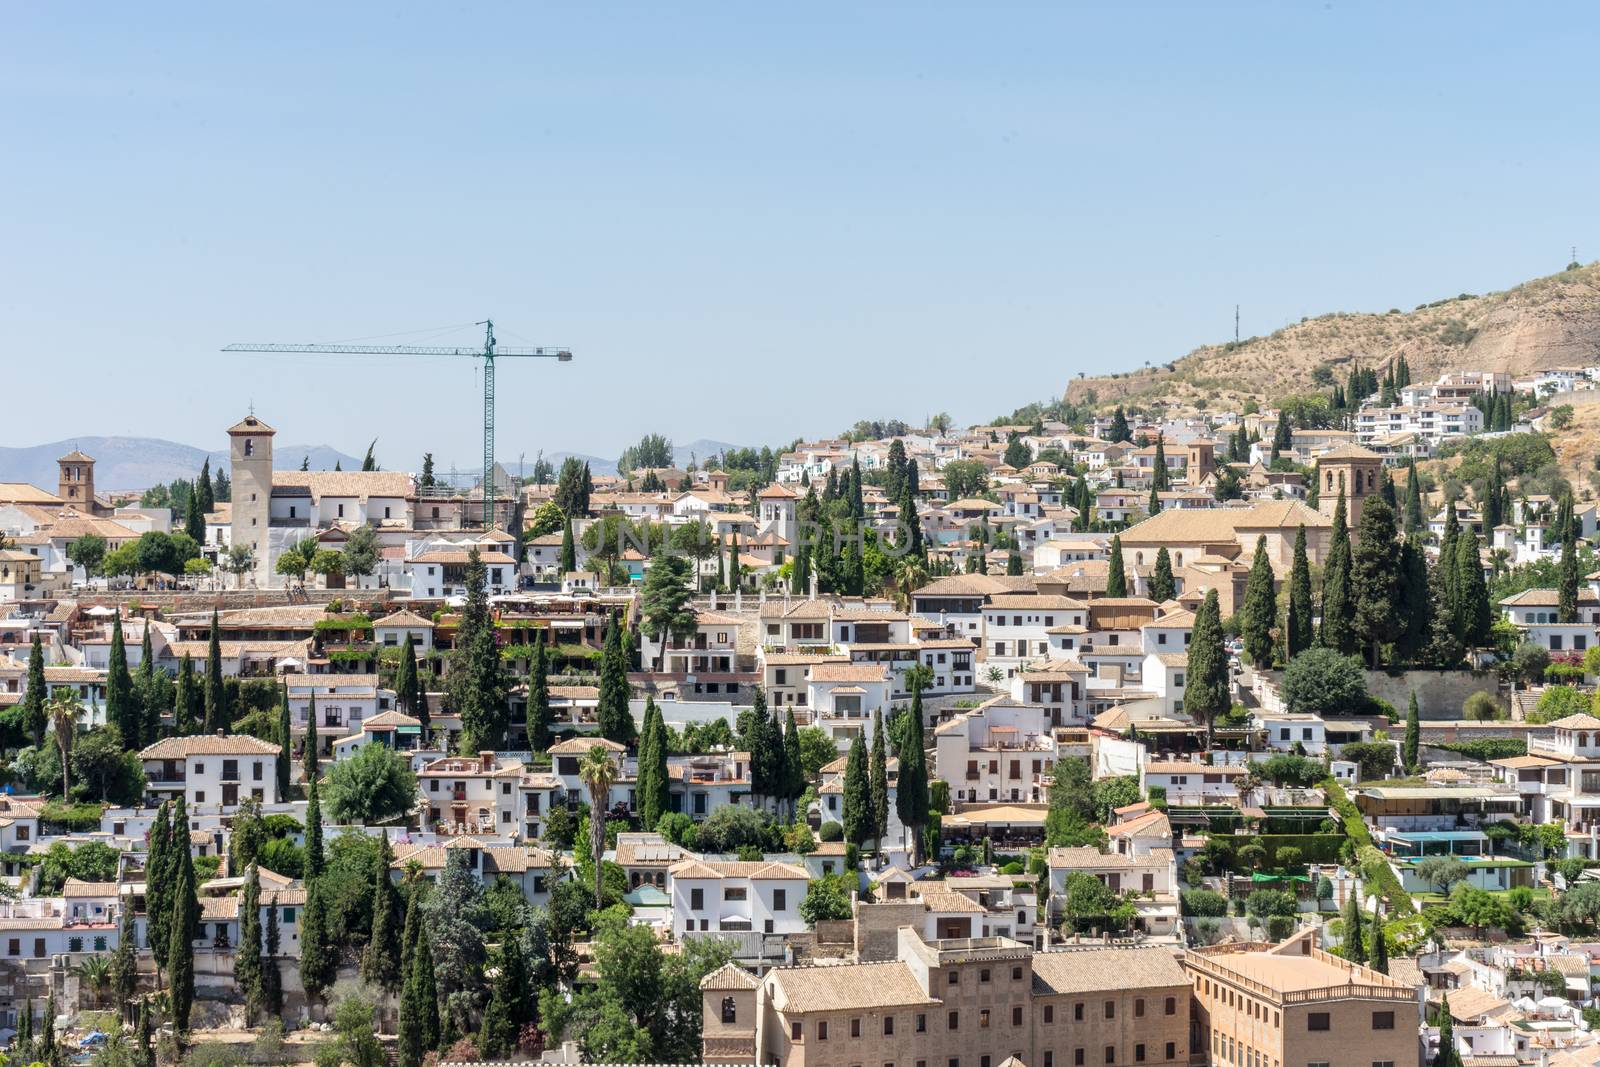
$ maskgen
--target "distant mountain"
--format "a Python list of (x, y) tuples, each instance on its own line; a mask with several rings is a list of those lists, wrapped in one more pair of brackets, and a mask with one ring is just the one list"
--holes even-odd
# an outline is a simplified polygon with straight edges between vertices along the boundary
[[(77, 448), (95, 459), (96, 489), (101, 492), (146, 488), (180, 478), (194, 478), (208, 457), (214, 470), (228, 463), (227, 451), (207, 451), (193, 446), (156, 438), (83, 436), (29, 447), (0, 447), (0, 481), (30, 483), (52, 491), (58, 483), (57, 459)], [(331, 469), (337, 461), (347, 470), (359, 469), (361, 460), (324, 445), (275, 445), (275, 466), (280, 469), (297, 469), (308, 456), (312, 469)]]

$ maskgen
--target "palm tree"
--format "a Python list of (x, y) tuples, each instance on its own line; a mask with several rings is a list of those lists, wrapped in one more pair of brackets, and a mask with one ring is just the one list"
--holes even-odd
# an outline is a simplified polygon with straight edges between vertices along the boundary
[(618, 776), (618, 770), (608, 750), (603, 745), (593, 745), (580, 760), (578, 774), (587, 787), (590, 798), (590, 826), (596, 908), (602, 907), (602, 858), (605, 847), (604, 822), (611, 788)]
[(59, 690), (51, 697), (48, 709), (55, 737), (61, 756), (63, 787), (62, 800), (68, 799), (70, 783), (69, 776), (70, 758), (76, 731), (79, 706), (69, 691)]
[(75, 971), (81, 982), (87, 984), (93, 991), (94, 1003), (98, 1004), (102, 993), (109, 982), (111, 967), (111, 960), (109, 956), (97, 954), (84, 959), (76, 965)]
[(920, 557), (908, 556), (897, 565), (895, 578), (901, 610), (909, 611), (911, 607), (911, 597), (915, 590), (928, 581), (928, 574), (924, 561)]

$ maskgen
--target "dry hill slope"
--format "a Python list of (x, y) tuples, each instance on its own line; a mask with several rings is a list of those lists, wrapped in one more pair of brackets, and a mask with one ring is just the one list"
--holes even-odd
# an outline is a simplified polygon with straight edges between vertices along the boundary
[(1341, 382), (1354, 362), (1380, 370), (1403, 354), (1415, 381), (1430, 381), (1446, 371), (1461, 369), (1501, 370), (1517, 374), (1557, 366), (1594, 364), (1600, 356), (1600, 263), (1530, 281), (1503, 292), (1444, 299), (1407, 312), (1330, 314), (1306, 320), (1269, 335), (1232, 344), (1203, 346), (1169, 365), (1071, 381), (1065, 396), (1074, 403), (1097, 402), (1167, 403), (1183, 407), (1203, 398), (1214, 409), (1248, 397), (1264, 401), (1314, 388), (1314, 370), (1326, 364)]

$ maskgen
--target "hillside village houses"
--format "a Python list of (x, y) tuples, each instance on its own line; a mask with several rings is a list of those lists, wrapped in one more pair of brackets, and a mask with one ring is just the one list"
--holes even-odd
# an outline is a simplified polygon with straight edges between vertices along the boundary
[[(14, 935), (0, 934), (0, 1023), (55, 995), (66, 1013), (91, 1003), (73, 968), (134, 932), (142, 990), (156, 987), (152, 887), (160, 825), (184, 802), (177, 846), (195, 867), (203, 1004), (243, 1002), (246, 886), (278, 929), (284, 1018), (297, 1024), (328, 1014), (299, 978), (307, 938), (332, 937), (340, 980), (356, 977), (364, 934), (308, 927), (318, 876), (304, 862), (314, 776), (325, 852), (389, 848), (384, 877), (403, 894), (474, 885), (497, 901), (593, 911), (596, 861), (607, 906), (669, 954), (703, 939), (721, 952), (699, 982), (704, 1063), (1142, 1065), (1415, 1065), (1434, 1053), (1445, 1012), (1497, 1067), (1600, 1055), (1589, 1031), (1569, 1025), (1595, 1003), (1584, 971), (1546, 1003), (1554, 982), (1515, 984), (1589, 948), (1549, 941), (1594, 924), (1556, 907), (1587, 896), (1584, 860), (1600, 857), (1586, 760), (1600, 758), (1600, 718), (1537, 713), (1550, 681), (1468, 671), (1357, 670), (1368, 697), (1307, 711), (1280, 664), (1254, 663), (1245, 647), (1253, 560), (1263, 545), (1279, 644), (1300, 533), (1320, 610), (1340, 499), (1352, 531), (1403, 459), (1370, 445), (1404, 432), (1427, 445), (1483, 431), (1470, 415), (1453, 430), (1406, 419), (1476, 408), (1454, 380), (1358, 412), (1352, 429), (1294, 427), (1289, 455), (1272, 464), (1273, 411), (1128, 423), (1128, 441), (1110, 441), (1114, 423), (1017, 425), (802, 443), (774, 455), (769, 477), (676, 467), (594, 480), (564, 562), (565, 530), (533, 527), (554, 486), (519, 485), (486, 530), (470, 494), (397, 471), (277, 471), (273, 428), (253, 413), (228, 428), (230, 496), (206, 516), (207, 559), (247, 558), (242, 574), (105, 577), (74, 567), (70, 539), (93, 532), (118, 545), (184, 525), (162, 509), (114, 507), (94, 487), (92, 457), (66, 456), (56, 491), (0, 485), (1, 562), (0, 709), (20, 723), (46, 705), (46, 726), (7, 732), (12, 782), (0, 805), (0, 867), (17, 893), (0, 908)], [(859, 468), (861, 520), (887, 542), (915, 523), (925, 554), (851, 590), (804, 526), (831, 479), (841, 508)], [(1600, 579), (1589, 577), (1567, 613), (1558, 590), (1534, 586), (1498, 599), (1515, 637), (1572, 666), (1562, 683), (1586, 696), (1583, 655), (1600, 637)], [(713, 541), (672, 598), (648, 544), (615, 552), (583, 534), (611, 515), (676, 528), (705, 521)], [(1505, 565), (1559, 557), (1556, 503), (1518, 499)], [(366, 527), (378, 546), (371, 573), (281, 573), (278, 561), (305, 541), (338, 555)], [(348, 784), (380, 771), (404, 790), (368, 820)], [(125, 784), (98, 762), (97, 737), (123, 736), (142, 778)], [(1385, 961), (1351, 948), (1351, 908), (1388, 931)], [(584, 984), (608, 930), (584, 918), (574, 929)], [(500, 930), (486, 932), (485, 1005), (506, 960)], [(1514, 718), (1467, 719), (1468, 681)], [(69, 729), (66, 784), (82, 812), (64, 820), (57, 729)], [(1195, 678), (1197, 643), (1217, 652), (1216, 683)], [(1405, 703), (1417, 692), (1417, 755), (1408, 755)], [(29, 696), (34, 637), (49, 704)], [(1503, 903), (1435, 891), (1434, 875)], [(1502, 923), (1486, 951), (1467, 919)], [(1449, 516), (1440, 515), (1423, 558), (1436, 560)], [(1264, 432), (1251, 457), (1234, 456), (1237, 435)], [(921, 758), (902, 748), (921, 708)], [(1587, 540), (1595, 512), (1584, 504), (1574, 529)], [(1500, 530), (1479, 543), (1487, 576)], [(590, 805), (605, 831), (592, 853)]]

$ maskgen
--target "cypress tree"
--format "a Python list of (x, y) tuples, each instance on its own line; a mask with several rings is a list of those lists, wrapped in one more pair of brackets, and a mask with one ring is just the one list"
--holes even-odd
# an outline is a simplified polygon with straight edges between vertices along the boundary
[(730, 592), (740, 589), (742, 585), (742, 573), (739, 558), (739, 541), (737, 532), (733, 532), (730, 538), (726, 576), (727, 586)]
[(300, 975), (308, 1000), (318, 1001), (335, 980), (337, 969), (337, 947), (332, 941), (323, 884), (320, 877), (309, 877), (310, 866), (308, 857), (307, 900), (302, 916)]
[(1229, 708), (1228, 667), (1217, 590), (1210, 588), (1192, 626), (1190, 646), (1188, 650), (1185, 710), (1205, 723), (1209, 749), (1215, 717)]
[(315, 693), (308, 695), (307, 722), (307, 730), (303, 745), (302, 761), (303, 767), (303, 776), (308, 783), (320, 777), (320, 740), (316, 716)]
[(1110, 546), (1105, 594), (1106, 598), (1123, 598), (1128, 595), (1125, 569), (1119, 535), (1114, 535)]
[(1267, 552), (1265, 536), (1258, 536), (1252, 567), (1248, 576), (1241, 620), (1241, 628), (1246, 652), (1255, 668), (1264, 669), (1272, 665), (1272, 628), (1276, 620), (1276, 598), (1274, 590), (1274, 576)]
[(1021, 576), (1024, 572), (1022, 557), (1017, 547), (1013, 545), (1008, 555), (1007, 566), (1007, 576)]
[(112, 957), (110, 965), (109, 985), (114, 1002), (123, 1005), (132, 1003), (137, 991), (138, 974), (137, 963), (137, 942), (133, 908), (129, 907), (123, 910), (118, 946)]
[(178, 737), (193, 736), (199, 728), (196, 710), (200, 703), (201, 696), (194, 671), (194, 664), (189, 654), (185, 653), (181, 661), (175, 692), (173, 734)]
[(1155, 450), (1152, 483), (1152, 495), (1159, 491), (1167, 491), (1170, 487), (1170, 475), (1167, 467), (1164, 446), (1164, 435), (1158, 435)]
[(790, 592), (797, 596), (808, 596), (809, 592), (811, 572), (810, 565), (810, 548), (802, 539), (794, 551), (790, 582)]
[(55, 1021), (57, 1014), (57, 1006), (53, 986), (48, 996), (39, 1043), (41, 1054), (41, 1059), (48, 1063), (56, 1062), (55, 1052), (57, 1047), (55, 1029)]
[(1147, 516), (1155, 516), (1161, 512), (1161, 505), (1158, 492), (1154, 485), (1152, 485), (1147, 504)]
[(226, 730), (230, 724), (225, 703), (225, 695), (220, 650), (218, 614), (214, 608), (210, 629), (204, 689), (204, 727), (206, 733), (211, 734)]
[(204, 545), (206, 541), (206, 531), (204, 517), (200, 505), (200, 499), (197, 481), (191, 487), (185, 515), (185, 533), (199, 545)]
[(1345, 907), (1344, 954), (1346, 959), (1359, 964), (1366, 964), (1367, 957), (1365, 949), (1363, 931), (1363, 915), (1359, 900), (1360, 889), (1353, 886)]
[(576, 571), (576, 548), (571, 517), (564, 516), (563, 533), (558, 562), (558, 569), (562, 575)]
[(670, 810), (670, 781), (667, 768), (668, 739), (663, 716), (659, 707), (655, 705), (651, 733), (651, 788), (648, 801), (657, 821)]
[(427, 713), (420, 686), (416, 660), (415, 646), (412, 634), (408, 631), (401, 647), (395, 682), (397, 708), (405, 713), (426, 721)]
[(1420, 766), (1419, 758), (1420, 728), (1419, 710), (1415, 690), (1411, 690), (1409, 699), (1402, 752), (1404, 766), (1408, 774), (1416, 774)]
[(32, 641), (28, 664), (26, 688), (22, 703), (22, 717), (25, 728), (35, 747), (44, 746), (49, 717), (46, 709), (47, 697), (47, 684), (45, 679), (43, 651), (40, 636), (35, 632)]
[(486, 1008), (479, 1034), (479, 1051), (487, 1059), (503, 1058), (515, 1048), (522, 1026), (531, 1020), (532, 990), (518, 935), (505, 937), (501, 947), (499, 972), (493, 983), (490, 1000)]
[(203, 513), (209, 513), (215, 510), (215, 501), (213, 484), (210, 475), (208, 458), (203, 463), (202, 471), (195, 487), (201, 494), (200, 502)]
[(1424, 528), (1425, 522), (1422, 509), (1420, 483), (1415, 457), (1411, 455), (1408, 459), (1407, 471), (1408, 473), (1405, 506), (1405, 529), (1408, 536)]
[(1491, 609), (1476, 536), (1472, 529), (1463, 530), (1455, 548), (1458, 604), (1457, 621), (1463, 641), (1470, 647), (1481, 647), (1489, 644), (1492, 625)]
[(1360, 641), (1368, 648), (1370, 666), (1376, 670), (1380, 665), (1382, 647), (1399, 639), (1405, 632), (1406, 619), (1401, 608), (1401, 573), (1402, 551), (1397, 538), (1393, 511), (1381, 500), (1369, 500), (1362, 513), (1357, 541), (1352, 554), (1350, 571), (1356, 632)]
[(785, 798), (789, 801), (791, 818), (798, 817), (799, 813), (794, 810), (795, 804), (805, 791), (806, 785), (803, 763), (793, 708), (788, 710), (783, 740), (785, 775)]
[(287, 802), (291, 783), (292, 761), (292, 727), (286, 682), (279, 686), (279, 698), (277, 712), (277, 734), (279, 742), (279, 750), (275, 763), (275, 774), (279, 802)]
[(157, 1061), (153, 1045), (153, 1038), (149, 1000), (140, 1000), (138, 1009), (135, 1039), (135, 1067), (156, 1067)]
[(924, 743), (924, 717), (921, 693), (921, 686), (916, 686), (913, 691), (909, 722), (898, 754), (899, 770), (897, 785), (896, 808), (902, 823), (911, 838), (911, 849), (913, 865), (919, 862), (922, 854), (922, 830), (927, 825), (930, 805)]
[(262, 934), (260, 918), (260, 884), (257, 864), (251, 863), (240, 902), (240, 941), (235, 957), (235, 984), (245, 993), (246, 1025), (254, 1025), (263, 1014), (264, 1004), (262, 997)]
[(272, 906), (267, 909), (265, 952), (262, 961), (260, 988), (261, 1011), (266, 1019), (277, 1019), (281, 1016), (283, 1000), (282, 993), (282, 980), (277, 958), (280, 950), (280, 936), (276, 895)]
[(431, 1050), (439, 1047), (443, 1033), (443, 1026), (440, 1016), (431, 939), (425, 929), (419, 935), (415, 952), (413, 969), (416, 977), (416, 995), (413, 1008), (419, 1015), (422, 1023), (421, 1031), (425, 1049)]
[(188, 837), (188, 822), (184, 800), (180, 795), (173, 810), (171, 845), (172, 855), (169, 866), (172, 877), (169, 897), (171, 910), (168, 922), (166, 956), (169, 979), (169, 997), (174, 1027), (181, 1033), (187, 1032), (194, 995), (194, 973), (193, 940), (201, 933), (196, 878)]
[(656, 792), (654, 777), (655, 763), (653, 748), (655, 743), (654, 720), (656, 709), (652, 696), (647, 695), (643, 713), (637, 757), (636, 794), (636, 803), (642, 827), (647, 830), (653, 828), (660, 814), (654, 807)]
[(323, 828), (320, 810), (319, 785), (314, 769), (308, 763), (307, 772), (307, 787), (308, 801), (305, 831), (305, 881), (308, 885), (321, 876), (325, 868), (325, 853), (323, 847)]
[(1562, 505), (1565, 516), (1559, 570), (1558, 601), (1558, 621), (1564, 624), (1579, 622), (1578, 612), (1579, 572), (1577, 554), (1577, 523), (1572, 511), (1573, 507), (1570, 489), (1563, 499)]
[(26, 1050), (33, 1040), (33, 1017), (32, 1000), (30, 996), (26, 1001), (23, 1011), (19, 1014), (16, 1039), (16, 1047), (20, 1050)]
[(1324, 571), (1320, 643), (1345, 655), (1351, 654), (1356, 646), (1355, 611), (1351, 587), (1351, 550), (1344, 497), (1342, 488), (1334, 516), (1331, 544)]
[[(908, 541), (910, 555), (921, 556), (924, 550), (922, 530), (913, 488), (914, 478), (908, 478), (902, 485), (897, 502)], [(914, 461), (910, 466), (913, 471), (915, 467)]]
[(871, 747), (870, 785), (873, 831), (872, 835), (877, 849), (881, 851), (883, 839), (887, 831), (889, 809), (887, 755), (885, 735), (882, 712), (880, 708), (874, 712), (874, 735)]
[(120, 730), (125, 747), (136, 750), (139, 746), (141, 715), (134, 696), (132, 679), (128, 669), (120, 613), (114, 617), (106, 685), (106, 721)]
[(451, 704), (462, 720), (462, 750), (468, 752), (503, 749), (508, 724), (506, 681), (486, 589), (487, 573), (477, 549), (469, 549), (465, 580), (466, 598), (448, 676)]
[(551, 716), (548, 675), (548, 655), (544, 637), (539, 635), (535, 640), (529, 679), (526, 712), (526, 732), (530, 750), (536, 753), (545, 751), (550, 745), (550, 728)]
[(603, 651), (597, 712), (597, 722), (601, 737), (630, 746), (635, 740), (634, 724), (629, 707), (630, 689), (626, 674), (627, 664), (617, 617), (613, 614), (608, 622)]
[(1176, 583), (1172, 572), (1171, 559), (1167, 549), (1164, 545), (1158, 548), (1149, 584), (1150, 598), (1158, 603), (1162, 603), (1174, 599), (1176, 595)]
[(407, 907), (402, 944), (403, 951), (401, 965), (403, 980), (399, 1017), (397, 1049), (397, 1067), (421, 1067), (426, 1048), (424, 1013), (419, 1003), (418, 990), (417, 964), (421, 925), (418, 904), (421, 893), (419, 886), (412, 885)]
[(1443, 996), (1438, 1018), (1439, 1040), (1439, 1050), (1430, 1067), (1462, 1067), (1461, 1057), (1453, 1035), (1453, 1018), (1448, 1001), (1447, 991)]
[(1453, 624), (1459, 618), (1459, 576), (1455, 559), (1457, 546), (1460, 540), (1461, 530), (1454, 502), (1446, 502), (1446, 517), (1444, 531), (1440, 541), (1439, 555), (1435, 565), (1443, 571), (1443, 605)]
[(861, 735), (857, 732), (852, 741), (847, 761), (843, 787), (842, 818), (845, 841), (860, 847), (872, 836), (874, 819), (866, 747)]
[(1414, 663), (1423, 661), (1432, 625), (1433, 605), (1430, 593), (1428, 567), (1424, 551), (1415, 538), (1407, 537), (1400, 547), (1400, 594), (1397, 609), (1402, 618), (1403, 630), (1396, 644), (1397, 653), (1405, 661)]
[(161, 736), (161, 713), (155, 681), (155, 665), (151, 634), (152, 628), (147, 621), (144, 627), (141, 645), (141, 662), (136, 672), (134, 690), (140, 712), (140, 746), (153, 743)]
[(165, 967), (170, 915), (168, 896), (170, 885), (167, 869), (171, 860), (171, 816), (168, 801), (162, 801), (149, 832), (145, 869), (146, 885), (147, 945), (151, 950), (158, 970)]
[(1304, 523), (1298, 527), (1294, 548), (1285, 631), (1286, 654), (1290, 659), (1311, 647), (1314, 640), (1312, 590)]
[(401, 935), (398, 894), (391, 878), (394, 856), (386, 835), (380, 835), (380, 853), (374, 876), (373, 914), (370, 938), (362, 956), (361, 972), (362, 978), (392, 994), (400, 988)]

